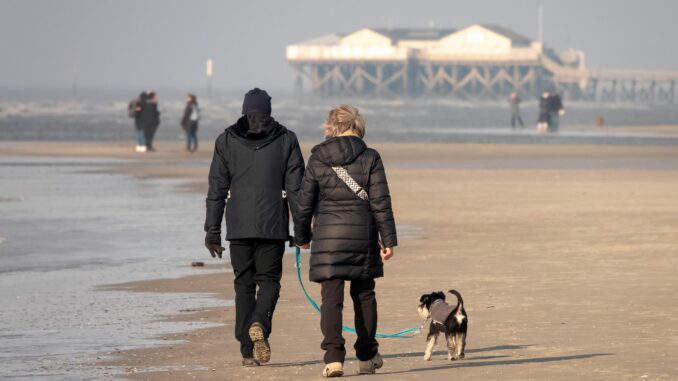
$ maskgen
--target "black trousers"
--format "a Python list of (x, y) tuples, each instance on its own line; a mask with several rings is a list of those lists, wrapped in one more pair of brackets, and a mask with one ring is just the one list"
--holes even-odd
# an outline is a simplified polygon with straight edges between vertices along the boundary
[(153, 142), (155, 134), (158, 128), (158, 126), (149, 126), (144, 129), (144, 133), (145, 141), (147, 149), (152, 149), (153, 147)]
[(511, 116), (511, 127), (514, 128), (516, 127), (516, 123), (517, 121), (520, 126), (520, 127), (524, 127), (524, 125), (520, 114), (515, 114)]
[(270, 335), (272, 328), (272, 318), (279, 295), (282, 272), (282, 259), (285, 248), (285, 241), (277, 240), (248, 239), (246, 240), (230, 240), (230, 258), (234, 273), (235, 303), (236, 314), (235, 331), (235, 337), (240, 342), (242, 358), (251, 358), (253, 345), (248, 332), (252, 323), (257, 322), (263, 326), (266, 338)]
[[(344, 296), (344, 287), (345, 281), (340, 279), (332, 279), (321, 282), (322, 303), (321, 308), (321, 330), (324, 336), (321, 347), (325, 352), (324, 363), (339, 362), (344, 362), (346, 353), (345, 346), (345, 341), (342, 335), (342, 316)], [(357, 339), (354, 347), (359, 360), (366, 361), (374, 357), (378, 351), (378, 343), (375, 338), (377, 327), (377, 304), (375, 294), (375, 280), (356, 280), (350, 281), (350, 294), (353, 301), (355, 315), (354, 322), (357, 334)]]

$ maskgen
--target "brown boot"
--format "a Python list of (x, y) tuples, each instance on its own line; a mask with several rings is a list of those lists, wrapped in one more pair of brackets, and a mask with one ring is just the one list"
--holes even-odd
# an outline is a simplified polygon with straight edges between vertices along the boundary
[(268, 342), (265, 337), (263, 327), (260, 323), (255, 322), (251, 326), (249, 330), (249, 334), (250, 338), (254, 344), (253, 353), (254, 359), (260, 363), (266, 363), (270, 361), (271, 355), (271, 350)]

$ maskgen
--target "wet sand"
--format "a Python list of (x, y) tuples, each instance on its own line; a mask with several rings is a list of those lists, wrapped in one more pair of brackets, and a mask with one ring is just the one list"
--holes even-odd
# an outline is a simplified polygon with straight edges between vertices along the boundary
[[(375, 144), (384, 158), (391, 187), (397, 223), (406, 227), (394, 259), (386, 264), (386, 277), (377, 282), (381, 332), (391, 332), (421, 323), (416, 313), (417, 298), (425, 292), (455, 288), (463, 292), (470, 320), (466, 360), (448, 363), (440, 345), (431, 362), (423, 362), (424, 337), (380, 340), (386, 365), (373, 379), (541, 380), (545, 379), (648, 380), (673, 380), (678, 378), (678, 276), (678, 198), (678, 150), (674, 147), (632, 146), (472, 145), (425, 145)], [(281, 295), (274, 321), (272, 363), (255, 369), (242, 369), (237, 344), (232, 336), (234, 313), (229, 307), (190, 311), (166, 319), (217, 322), (223, 326), (163, 337), (168, 340), (181, 339), (186, 343), (124, 352), (117, 359), (91, 365), (127, 369), (121, 376), (141, 380), (316, 380), (322, 371), (319, 318), (306, 301), (297, 284), (292, 255), (286, 256)], [(158, 154), (136, 155), (126, 146), (115, 144), (0, 143), (0, 154), (32, 154), (102, 156), (132, 159), (111, 170), (141, 177), (181, 177), (195, 180), (184, 189), (203, 198), (210, 153), (184, 154), (179, 144), (159, 142)], [(225, 272), (178, 279), (149, 281), (113, 286), (127, 291), (213, 293), (224, 300), (232, 298), (232, 274)], [(349, 357), (345, 366), (346, 375), (353, 375), (358, 365), (351, 352), (354, 336), (346, 334)], [(344, 323), (351, 325), (352, 305), (347, 299)], [(318, 286), (307, 283), (313, 296), (318, 299)], [(206, 252), (198, 259), (216, 265)], [(303, 268), (306, 277), (308, 258), (306, 253)]]

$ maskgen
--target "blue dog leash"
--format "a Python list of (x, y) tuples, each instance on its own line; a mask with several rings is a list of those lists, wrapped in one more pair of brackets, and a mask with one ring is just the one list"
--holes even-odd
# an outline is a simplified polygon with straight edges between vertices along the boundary
[[(320, 313), (321, 310), (317, 303), (311, 298), (306, 289), (302, 280), (301, 271), (301, 251), (299, 247), (296, 247), (296, 263), (298, 280), (302, 290), (308, 301), (315, 310)], [(392, 334), (376, 333), (376, 337), (381, 338), (408, 338), (412, 337), (421, 331), (424, 324), (420, 325), (422, 326), (416, 327), (408, 328)], [(355, 335), (356, 331), (355, 328), (347, 326), (342, 326), (342, 329), (347, 332), (354, 333)]]

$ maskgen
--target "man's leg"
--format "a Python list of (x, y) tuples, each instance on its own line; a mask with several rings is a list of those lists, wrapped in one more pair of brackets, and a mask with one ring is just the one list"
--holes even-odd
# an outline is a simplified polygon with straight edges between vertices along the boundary
[(263, 326), (265, 338), (269, 337), (272, 327), (272, 317), (279, 297), (280, 289), (280, 282), (282, 275), (282, 259), (285, 249), (285, 241), (271, 240), (256, 240), (253, 248), (255, 264), (255, 271), (254, 280), (258, 287), (256, 306), (252, 316), (251, 323), (258, 322)]
[(234, 272), (235, 304), (236, 311), (235, 334), (236, 339), (240, 342), (240, 347), (243, 358), (252, 358), (253, 344), (248, 334), (248, 330), (251, 323), (252, 314), (255, 308), (256, 303), (255, 299), (256, 285), (254, 280), (255, 270), (255, 265), (252, 242), (246, 241), (239, 241), (235, 240), (230, 242), (230, 261)]
[(335, 362), (344, 362), (346, 352), (345, 349), (345, 341), (342, 335), (342, 317), (344, 293), (344, 280), (338, 279), (332, 279), (321, 282), (321, 289), (322, 300), (321, 309), (321, 328), (324, 338), (321, 344), (321, 349), (325, 350), (324, 361), (327, 364)]
[(377, 329), (377, 303), (375, 293), (375, 282), (372, 278), (368, 280), (357, 280), (351, 281), (350, 293), (353, 301), (355, 313), (355, 326), (357, 334), (357, 339), (354, 346), (358, 360), (365, 361), (372, 359), (378, 352), (378, 343), (375, 337)]
[(558, 132), (559, 124), (559, 114), (556, 112), (550, 112), (549, 115), (549, 124), (548, 131), (554, 133), (554, 132)]
[(144, 130), (144, 136), (145, 144), (148, 150), (150, 150), (152, 147), (152, 137), (153, 139), (152, 132), (152, 128), (150, 127), (145, 127)]

